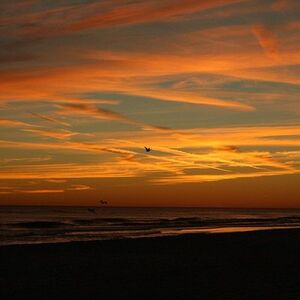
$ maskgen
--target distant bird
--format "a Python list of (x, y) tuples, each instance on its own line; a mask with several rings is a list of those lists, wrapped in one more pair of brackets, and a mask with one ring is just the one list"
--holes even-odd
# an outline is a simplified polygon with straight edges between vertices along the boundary
[(107, 205), (108, 203), (108, 202), (104, 200), (100, 200), (99, 203), (102, 205)]
[(97, 214), (96, 209), (92, 208), (88, 208), (88, 212), (96, 214), (96, 212)]
[(145, 147), (144, 145), (144, 147), (146, 151), (146, 152), (150, 152), (151, 148), (149, 147)]

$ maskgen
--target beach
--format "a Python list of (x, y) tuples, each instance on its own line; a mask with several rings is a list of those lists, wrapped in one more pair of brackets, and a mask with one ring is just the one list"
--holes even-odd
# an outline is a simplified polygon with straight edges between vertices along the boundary
[(209, 234), (195, 234), (166, 237), (145, 238), (48, 244), (0, 246), (1, 267), (0, 282), (0, 299), (150, 299), (300, 299), (300, 229), (286, 229), (235, 233)]

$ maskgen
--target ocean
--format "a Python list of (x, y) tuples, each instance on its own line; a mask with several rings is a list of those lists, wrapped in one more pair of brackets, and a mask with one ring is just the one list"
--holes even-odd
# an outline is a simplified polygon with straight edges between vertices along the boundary
[(57, 243), (78, 241), (101, 240), (178, 235), (189, 233), (202, 233), (209, 234), (214, 233), (285, 228), (300, 228), (300, 209), (241, 209), (207, 208), (173, 208), (121, 207), (60, 207), (0, 206), (0, 246), (16, 244)]

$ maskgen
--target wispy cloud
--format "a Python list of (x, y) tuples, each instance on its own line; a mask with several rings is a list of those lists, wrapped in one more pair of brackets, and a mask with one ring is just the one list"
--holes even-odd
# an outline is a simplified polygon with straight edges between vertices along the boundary
[(128, 90), (128, 94), (130, 94), (142, 96), (160, 100), (165, 101), (184, 103), (213, 106), (230, 109), (244, 111), (252, 111), (256, 109), (250, 105), (246, 104), (236, 101), (228, 101), (215, 98), (202, 96), (196, 93), (190, 92), (177, 91), (165, 89), (149, 90), (137, 87), (135, 90), (133, 87), (132, 92)]
[(68, 139), (74, 136), (81, 135), (85, 135), (82, 133), (80, 133), (67, 130), (54, 130), (36, 129), (23, 129), (24, 132), (27, 132), (32, 134), (35, 135), (53, 138), (58, 139)]
[(277, 0), (273, 3), (272, 7), (275, 11), (279, 11), (292, 10), (296, 8), (298, 4), (299, 7), (299, 3), (297, 1), (291, 0)]
[(68, 182), (66, 180), (62, 179), (54, 179), (50, 178), (52, 179), (48, 179), (45, 181), (52, 183), (63, 183)]
[(37, 113), (31, 113), (33, 116), (46, 121), (52, 123), (65, 126), (70, 127), (71, 127), (71, 124), (68, 123), (57, 119), (43, 114)]
[(34, 127), (34, 125), (30, 124), (29, 123), (16, 120), (8, 119), (0, 119), (0, 125), (4, 127)]
[[(106, 139), (92, 143), (75, 142), (53, 143), (12, 143), (4, 142), (0, 143), (0, 147), (19, 147), (23, 149), (49, 149), (61, 151), (75, 151), (99, 154), (103, 152), (114, 154), (120, 159), (89, 164), (75, 163), (69, 164), (61, 163), (30, 165), (8, 166), (1, 169), (0, 178), (7, 179), (15, 178), (32, 179), (42, 178), (46, 179), (89, 178), (138, 177), (145, 177), (151, 174), (158, 174), (151, 182), (164, 183), (197, 182), (215, 181), (238, 178), (248, 178), (264, 176), (273, 176), (298, 173), (300, 165), (296, 163), (295, 156), (299, 151), (282, 152), (281, 148), (287, 146), (300, 147), (300, 139), (291, 137), (299, 132), (299, 126), (287, 126), (285, 127), (245, 127), (214, 129), (181, 130), (181, 132), (141, 132), (129, 141)], [(247, 150), (247, 147), (280, 147), (277, 151), (257, 150)], [(145, 153), (142, 146), (147, 143), (151, 145), (152, 152)], [(231, 141), (235, 141), (235, 146), (230, 145)]]
[(261, 25), (255, 25), (252, 30), (256, 37), (260, 45), (268, 55), (274, 56), (278, 56), (279, 52), (279, 48), (280, 44), (278, 39), (272, 31), (264, 25), (260, 24)]
[[(147, 2), (133, 1), (118, 1), (85, 3), (74, 5), (69, 4), (52, 8), (45, 8), (42, 10), (30, 10), (27, 12), (22, 11), (16, 16), (11, 17), (9, 16), (2, 18), (1, 23), (6, 25), (17, 24), (18, 26), (15, 32), (16, 36), (31, 38), (42, 38), (63, 35), (68, 33), (97, 28), (103, 28), (117, 26), (121, 26), (158, 21), (164, 22), (168, 19), (185, 14), (190, 14), (209, 9), (243, 1), (244, 0), (202, 0), (204, 1), (190, 0), (181, 1), (175, 0), (165, 0), (163, 3), (152, 0)], [(63, 13), (64, 18), (60, 18)]]
[(52, 157), (50, 156), (45, 156), (43, 157), (22, 157), (10, 158), (0, 159), (0, 163), (6, 163), (4, 164), (10, 163), (22, 162), (20, 163), (28, 162), (40, 162), (44, 161), (51, 160)]
[(90, 186), (84, 185), (72, 185), (71, 187), (67, 188), (67, 190), (72, 191), (81, 191), (90, 190), (91, 188)]
[(118, 25), (123, 25), (147, 22), (151, 22), (159, 20), (163, 21), (168, 18), (184, 14), (188, 14), (207, 9), (232, 3), (241, 2), (237, 0), (222, 0), (198, 1), (194, 0), (180, 1), (174, 0), (176, 1), (164, 1), (166, 2), (157, 4), (155, 1), (126, 3), (125, 5), (117, 8), (113, 8), (105, 13), (87, 18), (79, 21), (71, 25), (70, 28), (72, 31)]
[(271, 171), (269, 172), (262, 172), (234, 174), (229, 174), (218, 176), (220, 175), (199, 175), (189, 176), (191, 175), (183, 176), (176, 176), (168, 178), (158, 178), (151, 181), (155, 184), (160, 184), (164, 185), (189, 183), (199, 183), (216, 181), (243, 178), (249, 178), (262, 177), (271, 176), (278, 175), (276, 176), (282, 175), (295, 174), (300, 172), (284, 171)]
[(122, 123), (131, 124), (136, 124), (138, 123), (122, 115), (109, 110), (90, 105), (84, 104), (61, 104), (57, 106), (61, 109), (58, 112), (58, 114), (63, 115), (81, 115), (79, 114), (91, 116), (102, 120), (106, 120), (117, 121)]
[(65, 191), (62, 189), (37, 189), (35, 190), (19, 190), (18, 193), (31, 194), (37, 194), (58, 193), (62, 193)]
[(110, 110), (101, 108), (94, 105), (86, 104), (59, 104), (57, 114), (62, 115), (81, 115), (87, 117), (91, 117), (102, 120), (107, 121), (114, 121), (126, 124), (134, 125), (141, 128), (145, 130), (150, 130), (159, 131), (170, 130), (169, 128), (151, 125), (145, 124), (142, 122), (137, 121), (127, 117), (121, 114), (114, 112)]

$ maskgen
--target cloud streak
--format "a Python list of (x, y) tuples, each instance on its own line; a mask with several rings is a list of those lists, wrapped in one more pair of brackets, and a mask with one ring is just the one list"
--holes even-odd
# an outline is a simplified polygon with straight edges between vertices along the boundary
[(278, 56), (279, 52), (279, 48), (280, 44), (278, 39), (273, 32), (263, 25), (255, 25), (252, 30), (258, 41), (260, 45), (268, 55), (273, 56), (273, 57)]
[(125, 124), (134, 125), (139, 127), (145, 130), (151, 130), (158, 131), (171, 130), (167, 128), (145, 124), (142, 122), (137, 121), (120, 114), (107, 109), (100, 108), (94, 105), (80, 104), (58, 104), (59, 109), (56, 114), (65, 115), (81, 115), (87, 117), (91, 117), (105, 121), (110, 121), (119, 122)]
[[(15, 34), (20, 37), (35, 38), (41, 38), (64, 35), (72, 32), (76, 32), (90, 29), (129, 25), (152, 22), (162, 22), (186, 14), (186, 15), (201, 11), (218, 7), (234, 3), (243, 2), (242, 0), (186, 0), (182, 1), (176, 0), (167, 0), (161, 1), (151, 0), (146, 2), (136, 1), (121, 1), (116, 0), (108, 2), (95, 2), (73, 5), (69, 4), (52, 8), (47, 8), (37, 11), (20, 12), (17, 16), (5, 17), (0, 20), (0, 24), (5, 25), (17, 24), (18, 26), (15, 30)], [(63, 20), (60, 15), (64, 16)]]
[[(0, 143), (0, 148), (22, 148), (58, 151), (71, 151), (81, 153), (92, 153), (97, 154), (108, 153), (116, 157), (110, 161), (104, 160), (92, 163), (59, 163), (45, 164), (41, 163), (33, 165), (23, 164), (16, 166), (4, 166), (0, 172), (0, 179), (45, 179), (104, 178), (145, 178), (155, 175), (149, 182), (156, 184), (171, 184), (201, 182), (208, 182), (241, 178), (251, 178), (265, 176), (277, 176), (287, 174), (298, 174), (300, 170), (300, 165), (297, 161), (298, 150), (287, 152), (280, 149), (287, 146), (300, 147), (300, 139), (290, 137), (299, 132), (299, 126), (287, 126), (285, 127), (248, 127), (213, 129), (196, 129), (170, 133), (160, 132), (139, 132), (133, 140), (119, 140), (106, 139), (92, 143), (77, 142), (51, 143), (29, 143), (4, 142)], [(279, 147), (277, 151), (257, 150), (246, 150), (250, 147), (256, 148), (260, 146), (267, 147)], [(151, 144), (152, 150), (150, 154), (143, 152), (143, 145), (147, 142)], [(236, 146), (228, 146), (230, 141), (235, 141)], [(73, 191), (86, 189), (80, 185)], [(47, 170), (46, 174), (41, 170)], [(71, 186), (68, 190), (72, 190)]]
[(29, 123), (16, 120), (8, 119), (0, 119), (0, 125), (4, 127), (34, 127), (34, 125), (30, 124)]
[(42, 130), (32, 129), (23, 129), (24, 132), (32, 133), (31, 134), (40, 136), (53, 138), (58, 139), (68, 139), (74, 136), (80, 135), (84, 135), (85, 134), (70, 131), (66, 130), (48, 130), (40, 129)]
[(64, 126), (71, 127), (71, 124), (68, 123), (57, 119), (43, 114), (37, 113), (31, 113), (32, 116), (33, 114), (33, 116), (46, 121), (52, 123)]

